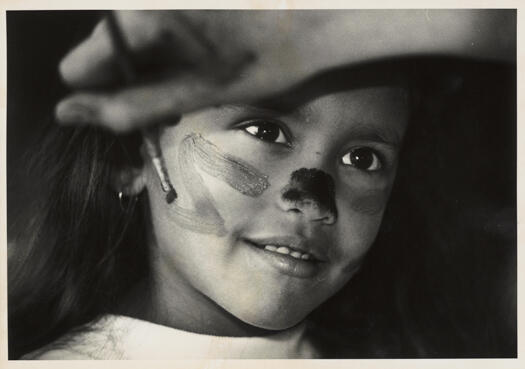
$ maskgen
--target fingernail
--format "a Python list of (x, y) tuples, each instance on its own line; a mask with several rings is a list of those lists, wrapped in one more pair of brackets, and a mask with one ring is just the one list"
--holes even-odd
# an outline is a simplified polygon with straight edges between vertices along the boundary
[(90, 123), (95, 122), (96, 113), (94, 109), (87, 105), (75, 102), (66, 102), (58, 105), (56, 109), (56, 117), (59, 122), (65, 124), (73, 124), (77, 123), (79, 124)]

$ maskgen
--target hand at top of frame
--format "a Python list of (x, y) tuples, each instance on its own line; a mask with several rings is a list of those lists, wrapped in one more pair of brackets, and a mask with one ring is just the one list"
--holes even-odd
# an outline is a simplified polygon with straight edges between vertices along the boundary
[(60, 63), (61, 78), (73, 89), (73, 94), (59, 103), (56, 109), (57, 120), (64, 124), (98, 124), (120, 133), (151, 124), (175, 122), (180, 115), (208, 106), (229, 103), (251, 102), (283, 92), (319, 72), (329, 69), (392, 56), (423, 55), (429, 54), (511, 61), (515, 58), (515, 14), (509, 11), (455, 10), (340, 11), (116, 11), (117, 20), (131, 54), (137, 78), (133, 84), (125, 86), (122, 82), (115, 52), (108, 31), (107, 20), (101, 21), (89, 37), (72, 50)]

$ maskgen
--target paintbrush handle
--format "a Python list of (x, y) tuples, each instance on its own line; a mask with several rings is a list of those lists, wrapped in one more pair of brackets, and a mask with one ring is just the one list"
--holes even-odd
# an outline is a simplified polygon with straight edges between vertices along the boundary
[[(115, 59), (123, 76), (125, 85), (130, 85), (135, 82), (137, 78), (132, 61), (132, 57), (113, 11), (104, 11), (107, 21), (109, 34), (114, 52)], [(158, 135), (156, 131), (157, 127), (151, 128), (143, 128), (141, 131), (146, 150), (151, 159), (161, 183), (162, 190), (167, 193), (166, 200), (170, 204), (177, 196), (176, 192), (172, 185), (167, 171), (165, 165), (158, 140)]]

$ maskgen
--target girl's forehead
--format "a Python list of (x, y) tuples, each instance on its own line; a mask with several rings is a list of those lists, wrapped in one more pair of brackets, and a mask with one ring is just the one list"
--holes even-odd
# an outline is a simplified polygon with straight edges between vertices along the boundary
[(392, 86), (362, 88), (326, 94), (318, 97), (294, 109), (293, 113), (297, 118), (299, 131), (307, 130), (332, 136), (335, 143), (352, 139), (372, 140), (382, 142), (396, 147), (400, 145), (408, 122), (409, 110), (409, 96), (407, 88)]
[(267, 114), (273, 116), (284, 118), (286, 122), (296, 123), (302, 131), (312, 129), (318, 131), (335, 129), (342, 134), (346, 131), (350, 131), (367, 126), (376, 131), (384, 131), (392, 133), (392, 137), (402, 135), (408, 119), (409, 95), (407, 88), (396, 86), (379, 86), (354, 89), (324, 94), (316, 97), (299, 105), (290, 107), (263, 108), (251, 106), (231, 106), (224, 108), (228, 110), (247, 111), (254, 116)]
[(329, 93), (321, 94), (309, 100), (293, 105), (264, 105), (264, 106), (240, 104), (231, 104), (218, 107), (215, 111), (217, 113), (242, 113), (268, 115), (275, 115), (286, 116), (303, 120), (308, 120), (326, 114), (331, 114), (344, 113), (348, 115), (360, 115), (373, 114), (374, 111), (393, 110), (405, 110), (408, 106), (408, 88), (397, 86), (381, 86), (379, 87), (370, 87), (353, 89)]
[(374, 111), (393, 110), (402, 110), (407, 108), (408, 100), (408, 92), (406, 88), (393, 86), (383, 86), (379, 87), (371, 87), (355, 89), (325, 94), (308, 101), (294, 109), (297, 114), (306, 118), (312, 116), (326, 114), (343, 113), (347, 115), (362, 115), (373, 114)]

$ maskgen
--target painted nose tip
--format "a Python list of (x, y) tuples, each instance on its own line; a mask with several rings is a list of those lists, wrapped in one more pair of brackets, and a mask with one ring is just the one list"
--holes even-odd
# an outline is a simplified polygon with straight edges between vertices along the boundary
[(317, 222), (328, 225), (331, 225), (335, 223), (337, 219), (337, 215), (333, 210), (321, 205), (316, 201), (312, 199), (302, 199), (304, 200), (292, 201), (287, 201), (287, 206), (286, 211), (291, 213), (295, 213), (303, 217), (306, 221), (313, 222)]
[(289, 184), (282, 189), (281, 194), (281, 200), (285, 210), (290, 212), (299, 213), (308, 221), (317, 222), (321, 222), (324, 224), (334, 224), (337, 219), (337, 210), (335, 200), (335, 185), (333, 179), (329, 174), (315, 168), (311, 169), (302, 168), (292, 173)]

